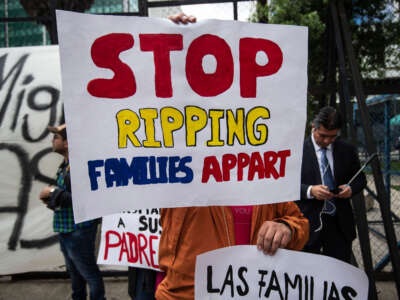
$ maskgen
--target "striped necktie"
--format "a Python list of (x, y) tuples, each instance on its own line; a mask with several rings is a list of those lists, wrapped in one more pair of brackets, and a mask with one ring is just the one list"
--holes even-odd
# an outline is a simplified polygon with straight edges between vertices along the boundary
[[(335, 188), (335, 182), (328, 160), (326, 154), (327, 149), (325, 148), (321, 148), (321, 158), (322, 180), (324, 185), (325, 185), (331, 190)], [(324, 201), (324, 205), (322, 210), (320, 213), (320, 226), (314, 231), (319, 231), (321, 230), (323, 226), (322, 221), (322, 214), (327, 214), (332, 216), (335, 215), (336, 211), (336, 207), (334, 201), (334, 197), (333, 199), (327, 200)]]

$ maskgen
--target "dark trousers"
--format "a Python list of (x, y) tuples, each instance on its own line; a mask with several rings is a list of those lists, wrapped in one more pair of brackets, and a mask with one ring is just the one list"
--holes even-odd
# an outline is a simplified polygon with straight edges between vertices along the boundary
[(335, 258), (343, 261), (349, 263), (351, 262), (352, 245), (352, 241), (348, 241), (339, 226), (336, 216), (323, 215), (323, 227), (318, 237), (312, 244), (308, 244), (304, 247), (303, 251), (317, 254), (321, 254)]
[(155, 287), (156, 271), (151, 270), (133, 267), (128, 267), (128, 292), (132, 300), (155, 300)]
[(95, 258), (95, 240), (97, 229), (97, 223), (94, 223), (88, 227), (81, 228), (69, 233), (60, 233), (59, 238), (61, 249), (65, 259), (66, 266), (72, 281), (72, 300), (86, 300), (86, 283), (88, 283), (90, 290), (90, 300), (101, 300), (105, 299), (105, 293), (103, 280)]

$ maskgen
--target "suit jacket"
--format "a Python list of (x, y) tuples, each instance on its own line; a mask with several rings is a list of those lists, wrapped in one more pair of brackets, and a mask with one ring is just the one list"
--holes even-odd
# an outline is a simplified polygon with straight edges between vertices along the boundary
[[(314, 232), (320, 225), (319, 214), (323, 207), (324, 201), (313, 199), (307, 199), (307, 190), (310, 185), (315, 185), (322, 184), (322, 181), (317, 158), (311, 138), (310, 136), (304, 141), (301, 175), (301, 200), (297, 202), (299, 207), (302, 212), (310, 221), (310, 237), (307, 245), (311, 245), (319, 238), (320, 232)], [(334, 169), (334, 175), (336, 186), (347, 184), (359, 169), (360, 165), (357, 152), (354, 146), (338, 138), (332, 145)], [(354, 220), (350, 199), (336, 199), (335, 202), (338, 222), (345, 239), (351, 241), (355, 239), (356, 235)], [(362, 172), (350, 185), (352, 190), (353, 195), (361, 192), (366, 185), (366, 180), (365, 176)]]

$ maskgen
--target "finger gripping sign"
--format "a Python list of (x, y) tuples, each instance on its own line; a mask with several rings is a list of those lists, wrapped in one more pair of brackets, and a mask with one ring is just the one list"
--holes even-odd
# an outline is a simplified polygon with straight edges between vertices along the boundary
[(156, 270), (159, 270), (158, 261), (158, 254), (159, 242), (161, 231), (159, 209), (154, 208), (152, 209), (145, 209), (129, 211), (119, 214), (110, 215), (102, 218), (102, 228), (101, 241), (97, 260), (98, 264), (119, 265), (124, 265)]
[(195, 274), (195, 300), (239, 299), (246, 300), (262, 299), (281, 300), (295, 299), (318, 300), (351, 300), (356, 299), (363, 300), (368, 298), (368, 278), (363, 271), (351, 265), (330, 257), (302, 252), (279, 249), (274, 256), (265, 255), (254, 246), (234, 246), (211, 251), (197, 256)]
[(188, 25), (177, 25), (167, 20), (136, 17), (86, 15), (58, 10), (57, 15), (65, 110), (69, 142), (74, 212), (77, 222), (122, 211), (144, 208), (220, 205), (249, 205), (298, 200), (300, 192), (300, 168), (306, 115), (307, 65), (307, 28), (296, 26), (256, 24), (227, 21), (208, 20)]

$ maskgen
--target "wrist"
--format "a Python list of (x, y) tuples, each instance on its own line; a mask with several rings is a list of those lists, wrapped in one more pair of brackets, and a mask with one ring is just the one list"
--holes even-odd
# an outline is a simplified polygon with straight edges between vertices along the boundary
[(51, 197), (53, 193), (56, 189), (57, 188), (53, 186), (53, 188), (52, 186), (49, 192), (49, 197)]
[(292, 230), (290, 226), (286, 221), (280, 219), (275, 221), (275, 222), (282, 224), (290, 231), (291, 234), (292, 232)]
[(309, 192), (310, 198), (314, 198), (315, 197), (313, 191), (314, 186), (312, 185), (310, 185), (309, 188)]

